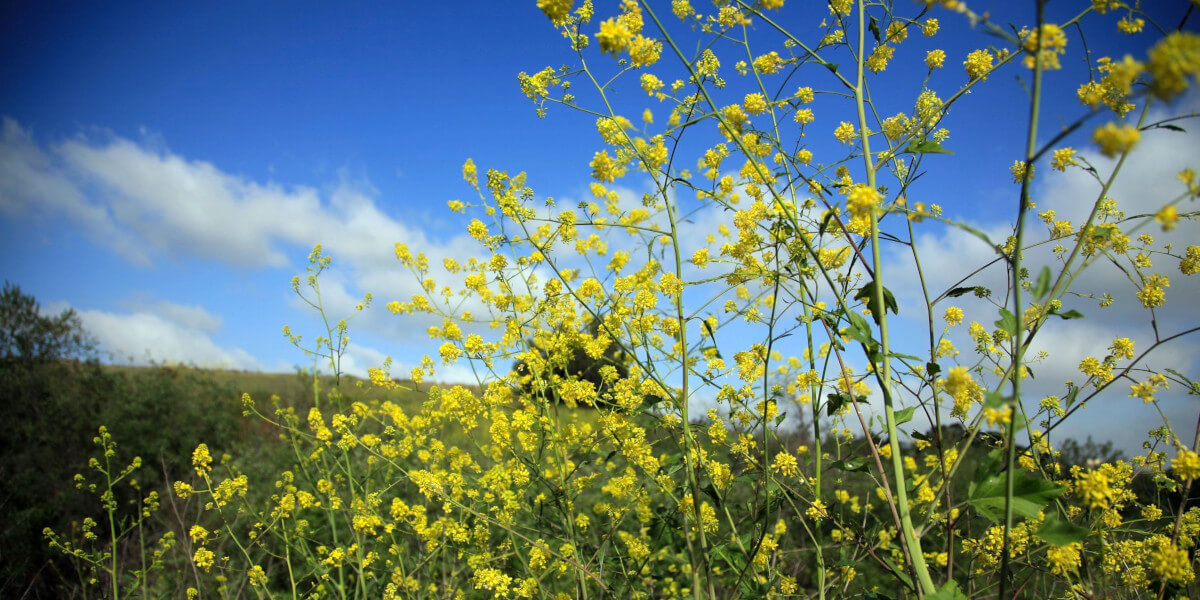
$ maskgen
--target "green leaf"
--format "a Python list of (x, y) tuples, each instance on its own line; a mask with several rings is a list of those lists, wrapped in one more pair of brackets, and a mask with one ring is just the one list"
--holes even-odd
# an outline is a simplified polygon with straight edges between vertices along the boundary
[(852, 472), (859, 472), (866, 471), (869, 467), (868, 460), (864, 457), (849, 458), (851, 459), (839, 460), (830, 464), (831, 468), (835, 468), (843, 471)]
[(1072, 387), (1065, 399), (1064, 406), (1066, 408), (1070, 408), (1074, 403), (1081, 389), (1077, 387)]
[(1015, 315), (1006, 309), (1002, 308), (998, 310), (1002, 318), (994, 322), (996, 327), (1007, 332), (1012, 336), (1017, 335), (1017, 323)]
[(997, 409), (1001, 407), (1011, 399), (1011, 396), (1007, 396), (994, 392), (984, 390), (984, 401), (983, 406), (987, 408)]
[(868, 28), (872, 34), (877, 44), (881, 42), (881, 33), (877, 19), (873, 16), (871, 16)]
[[(877, 308), (875, 293), (875, 285), (874, 281), (869, 281), (856, 292), (855, 299), (865, 301), (876, 323), (880, 323), (881, 318), (880, 315), (881, 311)], [(898, 304), (894, 296), (891, 291), (884, 287), (883, 292), (885, 309), (890, 311), (895, 314), (898, 314)]]
[(993, 449), (980, 459), (976, 465), (973, 479), (969, 486), (968, 492), (969, 496), (975, 494), (975, 489), (984, 483), (987, 479), (1000, 470), (1004, 455), (1003, 451), (999, 449)]
[(955, 581), (951, 580), (945, 583), (934, 593), (926, 596), (926, 600), (968, 600), (968, 597), (964, 594)]
[(912, 420), (916, 407), (909, 407), (894, 413), (895, 417), (896, 425), (899, 426)]
[[(1043, 510), (1050, 500), (1060, 495), (1065, 490), (1062, 486), (1049, 480), (1033, 477), (1023, 472), (1014, 472), (1014, 491), (1011, 503), (1013, 513), (1026, 518), (1036, 517), (1039, 512)], [(1000, 522), (1004, 517), (1006, 495), (1006, 475), (992, 475), (974, 489), (968, 501), (980, 515), (996, 523)]]
[(850, 395), (838, 393), (838, 394), (831, 393), (827, 395), (827, 400), (826, 411), (828, 416), (832, 416), (841, 409), (842, 406), (851, 401)]
[(1033, 291), (1034, 300), (1041, 301), (1050, 290), (1051, 273), (1048, 266), (1044, 266), (1040, 272)]
[(835, 215), (834, 211), (828, 211), (824, 217), (819, 227), (818, 233), (818, 237), (823, 236)]
[(955, 153), (948, 150), (941, 146), (939, 142), (932, 140), (913, 140), (906, 146), (902, 152), (918, 154), (945, 154), (952, 155)]
[(927, 373), (930, 379), (936, 378), (941, 371), (941, 366), (937, 363), (932, 361), (926, 363), (926, 367)]
[(1065, 312), (1061, 312), (1055, 311), (1051, 313), (1065, 320), (1077, 319), (1084, 318), (1083, 314), (1076, 310), (1073, 309)]
[(871, 330), (869, 325), (863, 317), (856, 312), (849, 312), (848, 316), (850, 323), (847, 335), (865, 345), (871, 345), (874, 341), (871, 335)]
[(1035, 535), (1053, 545), (1060, 546), (1082, 541), (1088, 534), (1089, 530), (1066, 521), (1061, 520), (1057, 514), (1049, 514)]
[(978, 288), (974, 286), (969, 287), (958, 287), (954, 288), (945, 294), (947, 297), (954, 298), (962, 296), (968, 293), (974, 293)]
[(1186, 130), (1178, 125), (1168, 124), (1161, 124), (1156, 127), (1166, 129), (1173, 131), (1182, 132), (1186, 132)]

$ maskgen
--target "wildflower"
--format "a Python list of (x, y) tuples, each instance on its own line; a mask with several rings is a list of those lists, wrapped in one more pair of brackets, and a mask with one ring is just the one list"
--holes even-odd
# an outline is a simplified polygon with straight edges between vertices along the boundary
[(1034, 68), (1036, 60), (1033, 53), (1038, 49), (1040, 42), (1040, 50), (1039, 55), (1042, 68), (1046, 70), (1054, 70), (1062, 68), (1058, 56), (1065, 52), (1067, 39), (1064, 31), (1056, 24), (1042, 24), (1039, 33), (1028, 30), (1021, 31), (1023, 38), (1023, 47), (1027, 53), (1023, 61), (1027, 68)]
[(873, 72), (878, 73), (885, 70), (894, 53), (894, 47), (885, 44), (876, 46), (866, 61), (867, 68)]
[(1077, 476), (1074, 486), (1075, 491), (1084, 507), (1092, 509), (1107, 509), (1116, 494), (1110, 485), (1110, 478), (1099, 470), (1091, 470)]
[(632, 34), (623, 20), (611, 18), (601, 22), (599, 32), (596, 34), (596, 38), (599, 43), (601, 51), (609, 53), (615, 57), (620, 52), (628, 47)]
[(195, 552), (193, 556), (193, 562), (197, 567), (202, 569), (206, 572), (209, 572), (214, 563), (214, 553), (210, 550), (201, 546)]
[(606, 150), (602, 150), (594, 155), (593, 159), (590, 164), (593, 171), (593, 177), (599, 181), (609, 183), (613, 182), (616, 178), (623, 176), (625, 172), (625, 166), (613, 160)]
[(1172, 468), (1176, 476), (1182, 480), (1187, 480), (1200, 478), (1200, 455), (1187, 449), (1180, 449), (1176, 456), (1172, 462)]
[(1158, 211), (1155, 216), (1155, 221), (1161, 225), (1163, 231), (1166, 232), (1173, 230), (1179, 219), (1178, 210), (1174, 204), (1165, 206)]
[(1052, 545), (1047, 548), (1046, 555), (1046, 561), (1053, 574), (1065, 576), (1072, 572), (1076, 571), (1080, 565), (1080, 556), (1081, 544), (1077, 543), (1072, 543), (1059, 546)]
[(1168, 100), (1182, 93), (1188, 88), (1188, 77), (1195, 79), (1200, 78), (1200, 35), (1190, 32), (1173, 32), (1158, 42), (1148, 53), (1147, 68), (1151, 75), (1151, 88), (1157, 97)]
[(462, 177), (467, 183), (473, 187), (478, 188), (477, 168), (472, 159), (468, 158), (464, 163), (462, 169)]
[(925, 62), (929, 69), (935, 69), (943, 67), (946, 56), (945, 51), (940, 49), (933, 49), (935, 50), (928, 51), (925, 60)]
[(1140, 132), (1136, 127), (1129, 125), (1118, 125), (1114, 122), (1110, 122), (1105, 125), (1096, 129), (1093, 133), (1093, 140), (1100, 148), (1102, 154), (1109, 157), (1127, 152), (1133, 148), (1140, 138)]
[(1149, 568), (1159, 580), (1183, 585), (1193, 580), (1195, 576), (1188, 553), (1164, 536), (1159, 535), (1151, 540), (1151, 550), (1147, 560)]
[(705, 49), (696, 63), (695, 67), (696, 73), (700, 76), (715, 76), (720, 66), (720, 62), (711, 49)]
[(842, 121), (834, 131), (834, 135), (837, 140), (845, 144), (852, 144), (855, 139), (855, 127), (849, 122)]
[(818, 521), (824, 518), (828, 517), (827, 506), (820, 500), (818, 499), (813, 501), (811, 506), (806, 510), (805, 515), (814, 520), (814, 521)]
[(1126, 16), (1118, 21), (1117, 27), (1120, 32), (1127, 34), (1134, 34), (1143, 31), (1145, 21), (1140, 18), (1133, 18)]
[(798, 465), (795, 456), (786, 452), (780, 452), (775, 455), (772, 464), (772, 471), (786, 477), (793, 477), (799, 473)]
[(773, 51), (755, 58), (752, 64), (755, 71), (764, 75), (771, 75), (779, 72), (782, 68), (783, 64), (783, 60), (777, 52)]
[(743, 103), (746, 112), (752, 115), (756, 115), (764, 113), (769, 110), (769, 106), (761, 93), (754, 93), (745, 95)]
[(1170, 287), (1170, 282), (1168, 277), (1158, 274), (1152, 274), (1144, 280), (1142, 288), (1137, 292), (1137, 296), (1145, 308), (1152, 308), (1163, 305), (1165, 301), (1165, 293), (1164, 288)]
[(951, 368), (945, 379), (941, 380), (943, 389), (954, 398), (954, 407), (951, 414), (958, 417), (965, 417), (972, 402), (983, 398), (979, 383), (975, 381), (966, 367), (959, 366)]
[(647, 94), (652, 96), (659, 92), (665, 85), (659, 78), (652, 74), (648, 73), (642, 73), (640, 80), (641, 87)]
[(206, 444), (200, 443), (193, 452), (192, 463), (198, 475), (204, 477), (207, 473), (211, 471), (211, 467), (212, 457)]
[(1053, 155), (1051, 159), (1051, 165), (1053, 169), (1064, 172), (1068, 166), (1078, 165), (1078, 163), (1075, 158), (1077, 151), (1070, 147), (1064, 148), (1053, 150)]
[(1187, 246), (1185, 257), (1180, 262), (1179, 269), (1185, 275), (1192, 275), (1200, 271), (1200, 246)]
[(847, 196), (847, 208), (852, 218), (870, 217), (870, 215), (880, 203), (881, 197), (878, 191), (867, 184), (855, 184)]
[(922, 26), (922, 34), (928, 37), (934, 36), (939, 30), (939, 22), (937, 18), (928, 18)]
[(1135, 345), (1133, 341), (1126, 337), (1115, 339), (1109, 348), (1112, 356), (1127, 359), (1133, 359)]
[(267, 584), (268, 578), (262, 567), (258, 565), (254, 565), (248, 572), (248, 578), (251, 585), (255, 587), (263, 587)]
[[(1025, 161), (1015, 160), (1013, 164), (1010, 168), (1010, 172), (1014, 183), (1021, 183), (1025, 178), (1027, 169), (1027, 165)], [(1032, 179), (1034, 170), (1029, 167), (1029, 179)]]
[(992, 68), (994, 57), (989, 50), (980, 49), (970, 52), (963, 64), (968, 75), (971, 80), (986, 80), (987, 75)]

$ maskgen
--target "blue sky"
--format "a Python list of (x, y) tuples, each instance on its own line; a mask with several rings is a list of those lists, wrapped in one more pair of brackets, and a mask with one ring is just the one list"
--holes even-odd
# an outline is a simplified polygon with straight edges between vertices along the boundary
[[(0, 274), (54, 309), (73, 307), (117, 361), (163, 360), (285, 372), (307, 360), (279, 334), (285, 323), (310, 337), (318, 333), (312, 314), (297, 303), (289, 287), (314, 243), (323, 243), (336, 260), (326, 288), (334, 315), (349, 308), (364, 291), (376, 294), (376, 306), (352, 325), (351, 369), (360, 372), (390, 354), (403, 367), (436, 350), (421, 321), (401, 322), (382, 307), (411, 293), (414, 282), (392, 259), (393, 242), (464, 257), (464, 218), (446, 211), (445, 201), (473, 195), (460, 178), (461, 164), (470, 156), (481, 167), (526, 172), (537, 193), (575, 200), (587, 198), (591, 155), (601, 147), (591, 117), (553, 106), (544, 121), (518, 89), (516, 73), (574, 61), (573, 54), (531, 1), (525, 2), (383, 3), (32, 3), (0, 9), (0, 117), (4, 118), (0, 160)], [(955, 165), (923, 191), (952, 215), (997, 233), (1010, 226), (1016, 196), (1006, 168), (1022, 152), (1025, 103), (1015, 64), (993, 75), (997, 83), (961, 104), (948, 119)], [(927, 48), (947, 49), (947, 68), (933, 74), (929, 85), (946, 97), (964, 81), (960, 62), (969, 50), (999, 41), (967, 28), (961, 16), (935, 9), (945, 31), (930, 42), (914, 32), (875, 89), (909, 88)], [(1200, 155), (1200, 143), (1190, 134), (1148, 141), (1142, 181), (1133, 175), (1126, 189), (1132, 196), (1184, 157)], [(1044, 132), (1083, 113), (1071, 97), (1084, 72), (1077, 60), (1049, 77)], [(1088, 32), (1093, 55), (1143, 55), (1151, 36), (1118, 36), (1110, 14)], [(952, 259), (945, 269), (990, 255), (946, 229), (922, 238), (931, 256)], [(777, 18), (788, 28), (808, 32), (828, 14), (822, 6), (794, 1)], [(971, 2), (974, 10), (1026, 24), (1033, 3)], [(661, 118), (667, 112), (629, 85), (614, 97), (633, 119), (649, 104)], [(1037, 190), (1048, 198), (1073, 198), (1086, 182), (1046, 177)], [(1148, 3), (1165, 24), (1176, 25), (1187, 0)], [(883, 115), (911, 108), (913, 94), (876, 97)], [(1197, 344), (1190, 339), (1174, 349), (1174, 366), (1194, 368)], [(1048, 20), (1061, 21), (1087, 3), (1050, 2)], [(1082, 353), (1110, 333), (1099, 325), (1072, 342)], [(1177, 280), (1171, 306), (1184, 306), (1195, 285)], [(804, 85), (833, 90), (831, 78), (808, 72)], [(586, 106), (596, 99), (580, 82), (574, 90)], [(645, 182), (625, 181), (629, 197), (639, 197)], [(1087, 127), (1070, 141), (1087, 152)], [(1072, 356), (1051, 373), (1069, 373)], [(602, 2), (600, 19), (616, 11)], [(678, 25), (664, 6), (659, 17)], [(1179, 102), (1200, 107), (1194, 94)]]

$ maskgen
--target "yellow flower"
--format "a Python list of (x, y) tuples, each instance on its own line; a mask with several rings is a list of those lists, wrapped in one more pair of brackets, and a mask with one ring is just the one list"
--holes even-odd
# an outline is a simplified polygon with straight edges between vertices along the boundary
[(265, 587), (268, 581), (268, 577), (262, 567), (258, 565), (254, 565), (248, 572), (248, 578), (251, 585), (255, 587)]
[(922, 31), (923, 35), (930, 37), (934, 36), (939, 30), (939, 22), (937, 18), (931, 18), (926, 20), (922, 27)]
[(596, 35), (601, 51), (612, 54), (614, 57), (620, 52), (628, 47), (633, 34), (622, 20), (611, 18), (601, 22), (599, 31)]
[(201, 546), (195, 552), (193, 558), (194, 563), (197, 567), (202, 569), (206, 572), (209, 572), (214, 563), (214, 553), (210, 550)]
[(991, 52), (985, 49), (970, 52), (963, 64), (968, 75), (971, 80), (986, 80), (988, 72), (992, 69), (993, 61), (994, 57)]
[(1187, 246), (1185, 257), (1181, 260), (1179, 268), (1184, 275), (1192, 275), (1200, 271), (1200, 246)]
[(944, 320), (946, 321), (947, 325), (952, 327), (961, 324), (964, 318), (964, 314), (961, 308), (951, 306), (946, 309), (944, 316)]
[(1129, 125), (1119, 125), (1114, 122), (1110, 122), (1096, 129), (1093, 133), (1093, 140), (1100, 148), (1102, 154), (1109, 157), (1127, 152), (1133, 148), (1140, 138), (1140, 132), (1136, 127)]
[(1171, 99), (1187, 90), (1189, 77), (1194, 80), (1200, 77), (1200, 35), (1190, 32), (1173, 32), (1161, 40), (1148, 52), (1147, 68), (1152, 76), (1151, 88), (1156, 96), (1165, 99)]
[(1151, 550), (1147, 562), (1151, 570), (1159, 580), (1181, 584), (1186, 584), (1194, 579), (1195, 575), (1188, 552), (1179, 547), (1165, 536), (1159, 535), (1151, 539)]
[[(1021, 183), (1025, 177), (1027, 168), (1027, 165), (1025, 161), (1015, 160), (1013, 164), (1010, 168), (1010, 172), (1014, 183)], [(1032, 179), (1034, 175), (1033, 169), (1029, 169), (1029, 179)]]
[(1081, 544), (1077, 543), (1071, 543), (1061, 546), (1056, 546), (1052, 545), (1047, 548), (1046, 555), (1046, 562), (1050, 566), (1052, 574), (1065, 576), (1072, 572), (1076, 571), (1080, 565), (1080, 554)]
[(198, 475), (202, 477), (211, 471), (211, 467), (212, 457), (206, 444), (200, 443), (193, 452), (192, 463)]
[(1025, 30), (1021, 32), (1023, 39), (1023, 48), (1027, 53), (1023, 61), (1026, 67), (1031, 69), (1035, 67), (1035, 57), (1033, 53), (1038, 49), (1039, 39), (1041, 44), (1040, 56), (1043, 69), (1050, 70), (1061, 69), (1059, 55), (1065, 52), (1067, 38), (1061, 27), (1055, 24), (1042, 24), (1040, 31), (1040, 35), (1030, 30)]
[(1179, 219), (1178, 210), (1175, 205), (1166, 205), (1155, 214), (1155, 221), (1160, 224), (1164, 232), (1170, 231), (1174, 229)]
[(1127, 34), (1133, 34), (1141, 32), (1144, 27), (1145, 21), (1140, 18), (1133, 18), (1126, 16), (1118, 21), (1117, 27), (1120, 32)]
[(1168, 277), (1155, 273), (1146, 278), (1141, 289), (1137, 292), (1137, 296), (1145, 308), (1153, 308), (1162, 305), (1165, 301), (1165, 293), (1164, 288), (1170, 287), (1170, 282)]
[(866, 184), (855, 184), (847, 196), (847, 208), (852, 218), (869, 217), (872, 211), (880, 204), (881, 196), (877, 190)]
[(560, 26), (564, 24), (569, 16), (573, 6), (573, 0), (538, 0), (537, 5), (543, 12), (556, 26)]
[(1109, 477), (1097, 469), (1078, 474), (1075, 483), (1074, 488), (1080, 502), (1085, 508), (1096, 509), (1106, 509), (1117, 493), (1111, 488)]
[(595, 154), (590, 164), (593, 173), (593, 177), (599, 181), (610, 183), (625, 174), (625, 167), (622, 163), (616, 162), (608, 153), (606, 149)]
[(884, 44), (875, 47), (866, 62), (867, 68), (873, 72), (878, 73), (885, 70), (894, 53), (894, 47)]
[(946, 55), (944, 50), (936, 49), (927, 52), (925, 62), (929, 69), (935, 69), (943, 67)]
[(782, 68), (783, 64), (783, 60), (777, 52), (773, 51), (755, 58), (752, 63), (755, 71), (764, 75), (771, 75), (779, 72)]
[(1172, 468), (1176, 476), (1182, 480), (1187, 480), (1200, 478), (1200, 455), (1187, 449), (1180, 449), (1176, 456), (1172, 462)]
[(1078, 165), (1078, 163), (1074, 157), (1078, 153), (1074, 149), (1070, 147), (1064, 148), (1053, 150), (1053, 155), (1051, 161), (1051, 165), (1053, 169), (1064, 172), (1068, 166)]
[(772, 463), (772, 471), (786, 477), (793, 477), (799, 473), (798, 465), (796, 459), (792, 454), (785, 452), (779, 452), (774, 457)]
[(837, 140), (845, 144), (852, 144), (855, 140), (856, 135), (854, 125), (848, 122), (842, 121), (834, 131), (834, 135)]
[(769, 106), (761, 93), (754, 93), (752, 94), (747, 94), (744, 99), (743, 104), (746, 112), (752, 115), (756, 115), (764, 113), (769, 110)]

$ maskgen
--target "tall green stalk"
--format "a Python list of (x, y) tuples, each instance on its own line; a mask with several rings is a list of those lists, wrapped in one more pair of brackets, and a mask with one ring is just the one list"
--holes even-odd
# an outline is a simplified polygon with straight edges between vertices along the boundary
[(1024, 322), (1021, 281), (1024, 223), (1029, 207), (1029, 186), (1035, 159), (1043, 69), (1041, 50), (1043, 41), (1041, 33), (1044, 20), (1044, 0), (1037, 0), (1036, 5), (1034, 64), (1031, 104), (1025, 155), (1025, 166), (1022, 176), (1014, 245), (1011, 258), (1013, 309), (1015, 320), (1015, 330), (1013, 334), (1013, 367), (1010, 374), (1012, 385), (1012, 395), (1006, 403), (1011, 416), (1007, 424), (1006, 449), (1006, 491), (1004, 509), (1004, 534), (1002, 540), (1001, 565), (998, 598), (1002, 600), (1007, 592), (1010, 567), (1009, 549), (1013, 518), (1012, 502), (1015, 491), (1015, 425), (1013, 421), (1020, 406), (1022, 367), (1026, 345), (1023, 338)]

